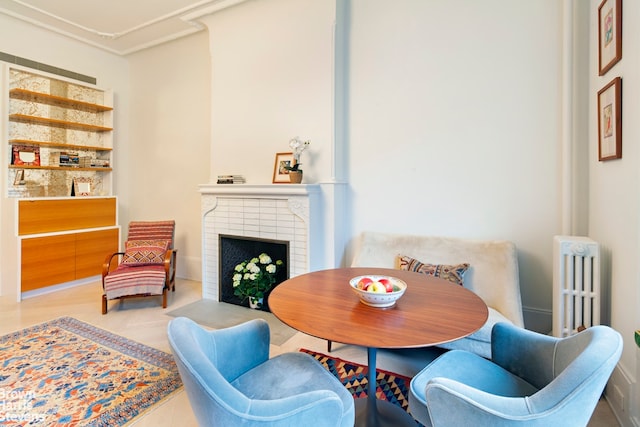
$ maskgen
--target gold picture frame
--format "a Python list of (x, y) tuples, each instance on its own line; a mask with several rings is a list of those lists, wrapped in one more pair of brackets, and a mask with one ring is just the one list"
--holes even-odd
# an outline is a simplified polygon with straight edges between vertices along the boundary
[(281, 153), (276, 153), (274, 166), (273, 177), (272, 183), (290, 183), (289, 175), (289, 171), (284, 167), (293, 165), (293, 152), (283, 152)]

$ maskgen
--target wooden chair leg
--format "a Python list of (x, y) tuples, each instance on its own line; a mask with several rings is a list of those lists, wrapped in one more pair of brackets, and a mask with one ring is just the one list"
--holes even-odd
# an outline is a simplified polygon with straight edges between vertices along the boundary
[(168, 289), (165, 287), (163, 290), (162, 298), (163, 296), (162, 308), (166, 308), (167, 306), (167, 297)]
[(327, 342), (327, 351), (330, 352), (332, 351), (332, 342), (333, 341), (329, 340)]
[(107, 314), (107, 299), (105, 294), (103, 294), (102, 297), (102, 315)]

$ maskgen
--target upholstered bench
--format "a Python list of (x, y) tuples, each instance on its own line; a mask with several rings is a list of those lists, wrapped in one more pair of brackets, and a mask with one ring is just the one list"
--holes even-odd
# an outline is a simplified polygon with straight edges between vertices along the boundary
[(501, 322), (508, 322), (520, 327), (524, 326), (522, 311), (516, 246), (512, 242), (491, 240), (487, 241), (445, 237), (392, 234), (373, 232), (363, 232), (355, 243), (352, 267), (379, 267), (408, 269), (436, 275), (465, 287), (480, 296), (490, 309), (487, 323), (477, 332), (465, 338), (441, 345), (442, 348), (466, 350), (487, 358), (491, 357), (491, 332), (494, 324)]

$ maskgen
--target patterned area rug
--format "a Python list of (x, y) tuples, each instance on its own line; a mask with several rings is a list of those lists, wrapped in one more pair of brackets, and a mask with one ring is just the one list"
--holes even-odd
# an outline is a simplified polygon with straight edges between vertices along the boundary
[[(320, 353), (305, 349), (300, 349), (300, 351), (310, 354), (315, 358), (327, 369), (340, 380), (355, 398), (367, 397), (368, 382), (367, 375), (369, 370), (366, 366), (336, 358)], [(408, 396), (409, 386), (411, 378), (383, 370), (377, 369), (377, 383), (376, 398), (388, 401), (401, 407), (406, 411), (408, 408)]]
[(0, 337), (0, 424), (15, 426), (123, 426), (152, 405), (164, 399), (183, 386), (171, 355), (68, 317), (64, 317)]

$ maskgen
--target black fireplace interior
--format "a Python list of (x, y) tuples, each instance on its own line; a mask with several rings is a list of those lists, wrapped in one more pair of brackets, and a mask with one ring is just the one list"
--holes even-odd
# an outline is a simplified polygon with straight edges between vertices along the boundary
[[(276, 282), (274, 287), (285, 280), (289, 278), (289, 242), (287, 241), (238, 236), (226, 235), (219, 235), (219, 283), (220, 301), (248, 307), (248, 300), (243, 301), (240, 297), (235, 296), (233, 292), (233, 278), (235, 266), (244, 261), (256, 257), (262, 253), (266, 253), (271, 257), (273, 261), (279, 260), (283, 260), (283, 265), (276, 274)], [(262, 311), (269, 311), (268, 306), (268, 293), (266, 299), (267, 304), (263, 304)]]

